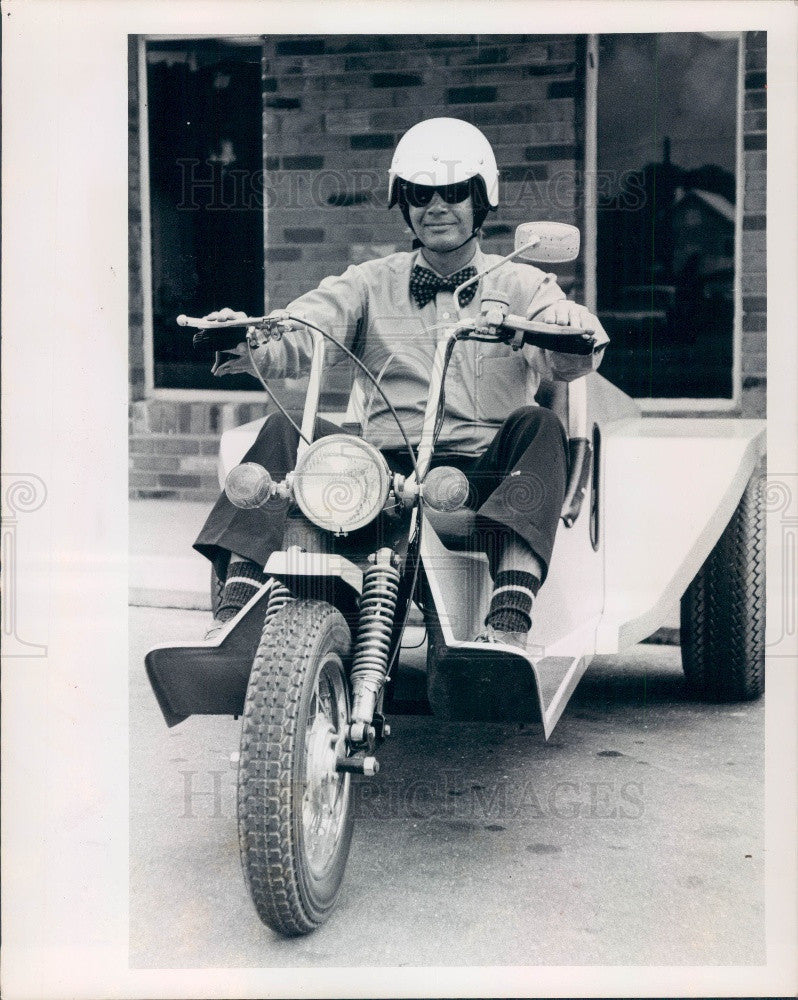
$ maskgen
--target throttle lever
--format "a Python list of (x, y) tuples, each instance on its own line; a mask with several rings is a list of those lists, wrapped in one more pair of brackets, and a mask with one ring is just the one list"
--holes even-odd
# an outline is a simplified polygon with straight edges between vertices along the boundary
[(198, 330), (193, 336), (192, 341), (194, 349), (210, 348), (218, 353), (232, 350), (245, 339), (239, 327), (217, 330), (206, 329)]
[(251, 327), (263, 327), (278, 317), (247, 317), (243, 319), (225, 320), (221, 321), (192, 317), (181, 314), (176, 319), (177, 324), (183, 327), (194, 327), (197, 331), (193, 336), (193, 348), (200, 350), (209, 348), (218, 353), (232, 350), (246, 338), (241, 332), (242, 328), (247, 329)]

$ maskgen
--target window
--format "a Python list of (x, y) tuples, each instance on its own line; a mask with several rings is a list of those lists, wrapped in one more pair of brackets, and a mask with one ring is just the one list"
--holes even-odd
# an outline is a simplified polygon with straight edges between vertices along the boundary
[(602, 373), (635, 398), (731, 400), (734, 396), (736, 195), (738, 144), (738, 37), (725, 34), (675, 33), (601, 36), (599, 44), (597, 114), (596, 288), (598, 313), (613, 340), (602, 366)]
[[(148, 41), (146, 45), (150, 207), (152, 240), (152, 276), (153, 384), (156, 389), (220, 389), (219, 383), (210, 373), (210, 358), (192, 350), (191, 332), (176, 325), (177, 314), (201, 315), (229, 304), (258, 316), (264, 311), (264, 275), (263, 205), (252, 184), (262, 176), (263, 158), (262, 131), (261, 48), (255, 43), (215, 40)], [(247, 375), (225, 377), (223, 389), (252, 390), (253, 382)]]

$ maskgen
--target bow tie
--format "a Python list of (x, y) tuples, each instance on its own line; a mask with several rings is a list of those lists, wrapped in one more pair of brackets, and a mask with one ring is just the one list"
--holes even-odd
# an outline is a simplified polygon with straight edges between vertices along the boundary
[[(446, 277), (440, 277), (432, 271), (417, 264), (413, 268), (410, 280), (410, 293), (420, 309), (435, 297), (438, 291), (443, 290), (454, 292), (457, 287), (468, 279), (474, 277), (477, 273), (476, 266), (468, 266)], [(468, 305), (474, 297), (477, 289), (477, 282), (462, 291), (459, 298), (461, 307)]]

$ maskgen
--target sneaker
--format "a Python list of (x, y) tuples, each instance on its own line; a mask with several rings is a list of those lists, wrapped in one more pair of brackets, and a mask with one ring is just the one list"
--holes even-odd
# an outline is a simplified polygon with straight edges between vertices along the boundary
[(510, 632), (498, 630), (490, 625), (485, 625), (473, 641), (481, 643), (502, 644), (516, 647), (525, 651), (528, 643), (529, 632)]

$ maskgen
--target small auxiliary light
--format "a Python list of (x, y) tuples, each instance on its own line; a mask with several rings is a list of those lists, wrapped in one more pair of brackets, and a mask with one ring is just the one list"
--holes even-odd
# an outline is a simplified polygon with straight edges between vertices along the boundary
[(450, 512), (460, 509), (466, 504), (469, 494), (469, 483), (464, 473), (452, 466), (440, 466), (431, 470), (424, 479), (423, 488), (423, 497), (425, 502), (435, 510), (443, 512)]
[(273, 495), (275, 488), (272, 478), (267, 470), (257, 463), (247, 462), (236, 466), (228, 473), (225, 483), (225, 492), (232, 505), (242, 509), (254, 509), (264, 505)]

